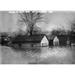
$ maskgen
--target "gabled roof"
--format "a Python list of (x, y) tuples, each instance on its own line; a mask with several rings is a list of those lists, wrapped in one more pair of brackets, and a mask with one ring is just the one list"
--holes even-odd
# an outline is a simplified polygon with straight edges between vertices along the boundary
[(41, 41), (41, 43), (48, 43), (48, 39), (47, 36), (44, 36)]

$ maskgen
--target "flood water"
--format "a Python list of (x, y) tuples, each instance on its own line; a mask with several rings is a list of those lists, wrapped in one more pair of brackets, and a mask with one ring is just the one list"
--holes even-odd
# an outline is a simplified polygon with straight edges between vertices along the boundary
[(2, 46), (0, 46), (0, 63), (3, 64), (75, 64), (75, 47), (55, 47), (51, 48), (47, 47), (42, 47), (38, 48), (41, 50), (37, 51), (36, 49), (37, 52), (32, 52), (31, 50), (29, 51), (25, 50), (27, 51), (23, 50), (15, 51), (17, 50), (10, 47)]

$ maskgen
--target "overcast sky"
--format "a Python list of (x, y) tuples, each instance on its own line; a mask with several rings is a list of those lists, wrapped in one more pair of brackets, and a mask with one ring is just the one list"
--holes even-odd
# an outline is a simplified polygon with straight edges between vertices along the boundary
[[(70, 12), (66, 11), (68, 12), (56, 12), (50, 13), (48, 12), (44, 14), (44, 18), (45, 22), (37, 23), (38, 26), (44, 31), (52, 31), (54, 29), (60, 29), (58, 28), (68, 30), (72, 29), (71, 28), (71, 23), (75, 21), (75, 12)], [(5, 32), (3, 31), (8, 32), (17, 31), (18, 29), (19, 28), (22, 28), (18, 26), (20, 25), (18, 25), (18, 15), (15, 13), (10, 13), (6, 11), (0, 11), (0, 32)], [(24, 27), (22, 27), (23, 30), (27, 29), (26, 28), (26, 26)]]

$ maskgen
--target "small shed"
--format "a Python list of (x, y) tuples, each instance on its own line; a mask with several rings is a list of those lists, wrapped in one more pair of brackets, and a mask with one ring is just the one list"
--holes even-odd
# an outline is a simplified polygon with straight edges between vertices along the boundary
[(45, 46), (43, 47), (49, 46), (49, 42), (46, 35), (42, 38), (41, 42), (41, 46)]
[(53, 41), (53, 45), (55, 46), (58, 46), (59, 44), (59, 40), (57, 36), (56, 35)]

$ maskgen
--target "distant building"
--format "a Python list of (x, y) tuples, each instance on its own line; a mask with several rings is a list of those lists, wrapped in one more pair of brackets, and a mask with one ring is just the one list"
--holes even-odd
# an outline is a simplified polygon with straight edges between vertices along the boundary
[(44, 36), (41, 41), (41, 46), (46, 46), (44, 47), (49, 46), (49, 42), (46, 36)]
[(55, 46), (59, 46), (59, 40), (57, 36), (56, 35), (53, 41), (53, 45)]

